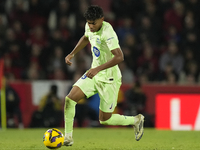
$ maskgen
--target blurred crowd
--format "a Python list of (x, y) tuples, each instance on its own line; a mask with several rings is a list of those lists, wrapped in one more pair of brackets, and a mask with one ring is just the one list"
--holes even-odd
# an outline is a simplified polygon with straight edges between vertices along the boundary
[(14, 80), (40, 80), (44, 79), (67, 80), (72, 80), (75, 73), (84, 73), (90, 66), (92, 59), (89, 45), (83, 50), (78, 53), (73, 61), (73, 65), (69, 68), (65, 63), (64, 58), (73, 48), (84, 33), (85, 25), (85, 21), (83, 14), (87, 7), (92, 4), (100, 5), (104, 10), (105, 20), (111, 23), (119, 38), (121, 48), (124, 54), (125, 61), (119, 65), (123, 75), (123, 83), (127, 84), (137, 80), (141, 83), (156, 82), (170, 84), (195, 84), (200, 82), (199, 74), (200, 54), (199, 34), (200, 24), (200, 0), (104, 0), (100, 1), (96, 0), (0, 0), (0, 57), (3, 57), (5, 61), (4, 73), (10, 78)]

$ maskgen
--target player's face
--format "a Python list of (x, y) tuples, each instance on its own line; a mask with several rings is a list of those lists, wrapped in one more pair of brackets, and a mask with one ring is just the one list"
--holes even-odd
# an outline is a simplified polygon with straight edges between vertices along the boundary
[(104, 17), (101, 18), (93, 21), (89, 20), (87, 20), (89, 27), (91, 32), (96, 32), (100, 30), (103, 22), (104, 21)]

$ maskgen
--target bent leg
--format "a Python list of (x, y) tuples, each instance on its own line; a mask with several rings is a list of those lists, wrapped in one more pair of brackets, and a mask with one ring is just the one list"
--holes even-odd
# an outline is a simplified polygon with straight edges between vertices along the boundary
[[(117, 104), (118, 95), (119, 89), (121, 85), (121, 80), (117, 80), (119, 81), (114, 82), (111, 84), (100, 82), (97, 84), (100, 85), (96, 88), (98, 88), (99, 95), (101, 100), (100, 99), (100, 104), (99, 119), (101, 124), (108, 125), (134, 125), (134, 120), (136, 119), (132, 116), (125, 116), (117, 114), (112, 114)], [(110, 91), (106, 93), (105, 92), (105, 91)], [(103, 89), (105, 90), (102, 90)]]
[(111, 118), (112, 115), (113, 114), (109, 112), (107, 113), (100, 110), (99, 111), (99, 120), (101, 121), (105, 121)]
[(107, 113), (104, 112), (100, 110), (99, 115), (99, 119), (101, 124), (106, 125), (125, 125), (123, 126), (128, 125), (134, 125), (134, 120), (136, 119), (132, 116), (126, 116), (117, 114)]
[(134, 117), (132, 116), (127, 116), (116, 114), (106, 113), (100, 110), (100, 116), (99, 114), (100, 123), (104, 125), (121, 125), (125, 126), (128, 125), (132, 125), (134, 126), (135, 138), (138, 142), (142, 137), (144, 132), (143, 124), (144, 126), (144, 116), (141, 114), (138, 115)]

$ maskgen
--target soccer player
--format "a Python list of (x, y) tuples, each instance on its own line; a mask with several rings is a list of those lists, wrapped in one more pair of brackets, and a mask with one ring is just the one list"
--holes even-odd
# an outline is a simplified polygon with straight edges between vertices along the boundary
[(117, 104), (118, 93), (121, 85), (121, 73), (118, 64), (124, 60), (122, 51), (120, 48), (117, 35), (110, 24), (104, 20), (103, 9), (102, 11), (101, 7), (92, 5), (88, 8), (84, 14), (84, 16), (87, 22), (85, 26), (85, 33), (80, 39), (75, 47), (72, 52), (65, 57), (65, 60), (68, 65), (72, 65), (71, 59), (90, 42), (93, 59), (91, 67), (73, 86), (73, 87), (65, 99), (64, 115), (65, 117), (65, 133), (64, 146), (71, 146), (74, 142), (72, 137), (73, 127), (73, 122), (75, 114), (75, 106), (79, 100), (85, 97), (89, 97), (97, 93), (98, 93), (100, 98), (99, 115), (99, 119), (101, 124), (106, 125), (133, 125), (135, 133), (135, 138), (138, 142), (140, 140), (143, 134), (143, 130), (144, 116), (140, 114), (136, 116), (127, 116), (116, 114), (112, 114)]

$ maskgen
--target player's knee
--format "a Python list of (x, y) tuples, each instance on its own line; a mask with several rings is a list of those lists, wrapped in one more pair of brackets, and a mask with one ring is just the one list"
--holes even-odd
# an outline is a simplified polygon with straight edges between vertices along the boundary
[(76, 102), (77, 102), (82, 99), (86, 97), (82, 90), (78, 87), (76, 86), (74, 86), (67, 96), (67, 97)]
[(76, 102), (68, 97), (67, 95), (65, 98), (65, 107), (68, 107), (72, 105), (76, 105)]

